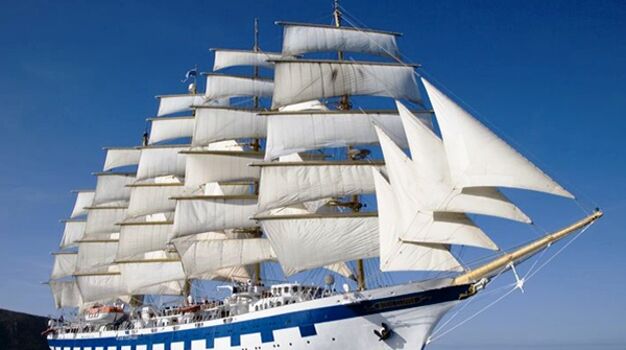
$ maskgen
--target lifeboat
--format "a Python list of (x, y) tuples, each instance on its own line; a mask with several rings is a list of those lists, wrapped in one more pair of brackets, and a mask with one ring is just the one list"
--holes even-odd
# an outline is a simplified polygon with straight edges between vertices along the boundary
[(117, 306), (94, 306), (85, 310), (84, 315), (85, 321), (96, 324), (107, 324), (112, 323), (123, 318), (124, 312), (122, 308)]

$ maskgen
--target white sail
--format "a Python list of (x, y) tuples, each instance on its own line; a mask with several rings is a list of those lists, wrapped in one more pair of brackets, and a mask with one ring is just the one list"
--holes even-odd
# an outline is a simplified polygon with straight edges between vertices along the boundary
[(107, 171), (115, 168), (127, 166), (134, 165), (138, 164), (139, 160), (140, 150), (136, 148), (109, 147), (111, 148), (105, 148), (106, 152), (106, 156), (103, 168), (103, 171)]
[(141, 149), (141, 153), (139, 165), (137, 171), (137, 180), (143, 180), (168, 175), (180, 176), (181, 177), (185, 175), (185, 156), (179, 153), (189, 148), (189, 145), (179, 145), (169, 146), (159, 146), (145, 147)]
[(135, 174), (131, 173), (112, 173), (106, 172), (104, 173), (97, 173), (97, 182), (94, 199), (93, 200), (93, 206), (118, 205), (126, 204), (130, 196), (130, 188), (126, 186), (132, 184), (135, 180)]
[(462, 267), (450, 252), (445, 245), (431, 244), (423, 244), (404, 241), (400, 235), (402, 227), (401, 225), (400, 210), (391, 186), (377, 170), (372, 170), (376, 186), (376, 196), (379, 219), (380, 265), (381, 271), (401, 271), (412, 270), (435, 271), (462, 271)]
[(191, 110), (192, 106), (208, 105), (225, 106), (229, 106), (229, 99), (225, 98), (209, 101), (204, 95), (192, 94), (185, 95), (172, 95), (156, 96), (159, 100), (159, 108), (156, 116), (162, 116), (182, 112)]
[[(434, 211), (442, 211), (463, 212), (501, 217), (527, 223), (531, 222), (527, 216), (494, 187), (477, 187), (463, 188), (453, 183), (450, 175), (443, 143), (439, 137), (428, 127), (419, 120), (400, 102), (396, 102), (407, 136), (411, 152), (413, 168), (411, 172), (403, 174), (403, 187), (406, 194), (420, 197), (414, 201), (422, 201), (427, 208)], [(389, 171), (403, 172), (403, 169), (394, 169)]]
[(271, 217), (258, 217), (264, 232), (266, 233), (281, 265), (285, 274), (291, 275), (300, 271), (324, 266), (339, 262), (378, 256), (379, 252), (378, 231), (378, 218), (373, 215), (364, 215), (326, 216), (312, 215), (281, 216)]
[(95, 190), (79, 190), (74, 192), (78, 193), (77, 194), (75, 204), (71, 213), (70, 218), (75, 218), (87, 214), (87, 207), (93, 206), (93, 201), (95, 194)]
[(121, 227), (115, 261), (135, 260), (139, 256), (145, 253), (165, 249), (168, 243), (173, 227), (173, 223), (168, 221), (159, 221), (155, 222), (150, 222), (127, 224), (123, 224)]
[(204, 195), (211, 196), (226, 196), (243, 195), (251, 193), (251, 187), (253, 184), (253, 182), (247, 181), (236, 181), (234, 182), (224, 182), (220, 183), (216, 182), (207, 183), (204, 187)]
[(251, 167), (247, 165), (263, 157), (262, 153), (254, 152), (218, 151), (188, 151), (184, 153), (186, 158), (185, 187), (196, 188), (210, 182), (221, 182), (251, 180), (255, 180), (259, 178), (261, 170), (257, 167)]
[(318, 100), (310, 100), (312, 101), (307, 101), (294, 104), (288, 105), (283, 106), (278, 109), (279, 112), (288, 112), (311, 111), (327, 111), (329, 110), (325, 104)]
[(395, 57), (399, 54), (395, 38), (401, 34), (397, 33), (373, 30), (363, 28), (343, 27), (339, 27), (324, 25), (318, 25), (278, 22), (284, 26), (284, 31), (282, 53), (286, 55), (294, 56), (314, 52), (332, 52), (343, 51)]
[(178, 198), (174, 218), (173, 237), (178, 237), (193, 234), (211, 231), (216, 231), (233, 228), (252, 228), (258, 226), (256, 221), (250, 218), (256, 213), (257, 201), (256, 196), (246, 195), (241, 196), (200, 196), (184, 198)]
[(48, 283), (52, 291), (54, 302), (56, 308), (71, 308), (80, 307), (83, 303), (81, 295), (75, 280), (71, 280), (69, 281), (49, 281)]
[(105, 273), (93, 274), (88, 274), (78, 275), (76, 278), (77, 284), (81, 294), (84, 303), (94, 302), (114, 299), (119, 297), (128, 295), (127, 289), (120, 273), (118, 272), (103, 272)]
[[(387, 130), (396, 143), (404, 147), (408, 146), (400, 117), (396, 113), (376, 112), (371, 111), (361, 112), (318, 112), (272, 113), (263, 115), (267, 120), (267, 139), (265, 159), (270, 160), (288, 154), (323, 148), (342, 147), (353, 145), (379, 143), (373, 125), (381, 125)], [(424, 121), (430, 123), (430, 113), (424, 116)]]
[(252, 66), (268, 68), (272, 68), (273, 64), (267, 60), (277, 59), (282, 57), (281, 53), (261, 52), (243, 50), (223, 49), (213, 49), (215, 54), (213, 71), (217, 71), (225, 68), (239, 66)]
[(216, 74), (207, 74), (205, 98), (210, 99), (219, 99), (227, 97), (255, 96), (260, 97), (271, 97), (274, 87), (272, 80), (260, 78), (254, 78)]
[(412, 162), (406, 155), (380, 128), (376, 127), (393, 191), (398, 201), (403, 224), (400, 237), (405, 240), (422, 243), (433, 243), (467, 245), (489, 249), (498, 249), (494, 242), (476, 226), (462, 213), (437, 212), (428, 206), (428, 200), (409, 192), (415, 189), (421, 195), (432, 189), (412, 186), (413, 178), (407, 177), (414, 168)]
[(105, 207), (103, 208), (93, 208), (89, 210), (87, 217), (85, 229), (85, 236), (94, 236), (119, 232), (119, 224), (123, 221), (126, 216), (126, 207)]
[(182, 117), (165, 117), (148, 119), (151, 123), (149, 139), (149, 144), (154, 144), (159, 142), (178, 139), (192, 137), (195, 122), (193, 116), (184, 116)]
[(191, 278), (208, 274), (227, 268), (242, 266), (274, 259), (275, 256), (268, 240), (264, 238), (234, 239), (197, 239), (193, 237), (185, 237), (174, 240), (174, 244), (181, 257), (186, 275)]
[(92, 238), (100, 236), (107, 236), (119, 232), (119, 224), (123, 221), (126, 216), (126, 207), (93, 207), (88, 212), (85, 228), (85, 233), (84, 237), (90, 237)]
[(97, 271), (101, 271), (111, 264), (115, 259), (118, 243), (118, 239), (105, 239), (101, 240), (83, 240), (79, 242), (79, 246), (75, 273), (87, 273)]
[(54, 262), (52, 271), (51, 275), (51, 279), (60, 279), (65, 277), (72, 276), (76, 269), (77, 261), (77, 253), (54, 253)]
[(434, 109), (441, 130), (451, 174), (453, 181), (463, 187), (508, 187), (540, 191), (570, 198), (575, 198), (571, 194), (554, 181), (533, 164), (444, 94), (423, 78), (422, 80)]
[(185, 188), (182, 183), (154, 183), (156, 184), (138, 185), (131, 187), (131, 193), (127, 213), (127, 217), (134, 217), (164, 212), (169, 212), (175, 209), (176, 202), (171, 197), (179, 196), (183, 194)]
[(166, 254), (161, 253), (154, 257), (149, 256), (142, 260), (131, 262), (118, 263), (118, 265), (127, 293), (132, 294), (181, 295), (184, 287), (185, 275), (180, 260), (168, 258)]
[(366, 95), (391, 97), (397, 99), (406, 99), (418, 102), (421, 100), (413, 67), (399, 64), (365, 62), (310, 60), (277, 60), (275, 70), (275, 84), (272, 102), (272, 109), (287, 105), (316, 99), (347, 95)]
[(86, 221), (73, 220), (65, 221), (64, 231), (60, 245), (60, 248), (64, 249), (75, 245), (77, 241), (78, 241), (84, 237), (86, 225)]
[(266, 118), (258, 115), (258, 111), (241, 109), (227, 108), (211, 108), (196, 108), (195, 125), (193, 133), (192, 146), (204, 146), (217, 141), (242, 138), (264, 138), (266, 135)]
[(278, 162), (256, 163), (262, 168), (259, 189), (259, 196), (258, 211), (262, 212), (271, 209), (330, 197), (371, 193), (375, 192), (374, 182), (372, 176), (372, 168), (383, 168), (384, 164), (367, 162), (344, 162), (310, 161), (308, 162)]

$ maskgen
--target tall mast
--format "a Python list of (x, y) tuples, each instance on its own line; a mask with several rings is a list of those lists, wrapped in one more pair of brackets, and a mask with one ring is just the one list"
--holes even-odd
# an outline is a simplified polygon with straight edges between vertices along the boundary
[[(359, 259), (356, 261), (357, 267), (357, 286), (358, 290), (366, 290), (365, 277), (365, 272), (363, 259)], [(339, 6), (339, 0), (334, 0), (334, 9), (333, 14), (336, 28), (341, 27), (342, 19), (342, 15)], [(343, 95), (340, 100), (338, 107), (338, 109), (346, 111), (351, 109), (351, 106), (348, 95)], [(357, 212), (360, 210), (359, 199), (359, 195), (353, 195), (349, 205), (353, 212)], [(351, 146), (348, 146), (347, 151), (347, 160), (353, 160), (353, 150)], [(344, 56), (342, 51), (337, 51), (338, 60), (343, 60)]]
[[(258, 17), (254, 19), (254, 41), (253, 52), (260, 52), (259, 41), (259, 36)], [(257, 284), (261, 282), (261, 262), (254, 264), (254, 280)], [(260, 141), (258, 138), (254, 138), (252, 144), (252, 149), (258, 152), (260, 149)], [(259, 97), (254, 95), (253, 100), (253, 105), (254, 109), (259, 108)], [(254, 78), (259, 78), (259, 68), (256, 64), (253, 68), (253, 74)], [(254, 193), (257, 194), (259, 193), (259, 187), (258, 182), (254, 182)], [(257, 230), (256, 236), (261, 237), (263, 233), (259, 230)]]

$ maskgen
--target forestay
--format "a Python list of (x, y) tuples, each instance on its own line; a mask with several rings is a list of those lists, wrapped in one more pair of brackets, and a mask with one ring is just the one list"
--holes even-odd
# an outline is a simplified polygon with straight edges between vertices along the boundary
[(210, 99), (219, 99), (227, 97), (258, 96), (256, 97), (271, 97), (274, 87), (272, 80), (260, 78), (253, 78), (215, 74), (207, 74), (205, 98)]
[(189, 148), (189, 145), (184, 145), (164, 146), (159, 146), (145, 147), (141, 149), (141, 155), (139, 165), (137, 171), (137, 181), (168, 175), (172, 175), (181, 177), (185, 175), (185, 156), (179, 153)]
[(372, 174), (372, 169), (380, 169), (385, 167), (381, 162), (356, 161), (348, 162), (308, 161), (306, 162), (270, 162), (253, 164), (261, 167), (258, 211), (263, 212), (270, 209), (331, 197), (362, 194), (373, 193), (375, 189)]
[(573, 198), (571, 194), (555, 182), (532, 163), (449, 98), (423, 78), (422, 80), (434, 109), (441, 130), (452, 179), (457, 184), (463, 187), (509, 187), (539, 191), (566, 197)]
[(401, 221), (399, 207), (391, 187), (378, 170), (372, 170), (376, 188), (376, 197), (379, 217), (380, 267), (381, 271), (403, 271), (412, 270), (435, 271), (462, 271), (462, 267), (450, 252), (445, 245), (435, 244), (424, 244), (404, 241), (400, 236), (401, 232)]
[(212, 107), (208, 108), (198, 108), (196, 111), (195, 124), (192, 141), (192, 146), (204, 146), (217, 141), (242, 138), (264, 138), (266, 135), (266, 120), (263, 116), (259, 116), (257, 110), (251, 110), (228, 108), (219, 108)]
[(93, 201), (95, 194), (95, 190), (80, 190), (76, 191), (76, 195), (76, 199), (74, 207), (70, 216), (70, 218), (75, 218), (87, 214), (87, 207), (93, 206)]
[(343, 61), (307, 60), (277, 60), (275, 71), (275, 85), (272, 100), (272, 109), (291, 104), (317, 99), (348, 95), (362, 95), (391, 97), (397, 99), (406, 99), (417, 102), (421, 101), (420, 95), (413, 67), (399, 64)]
[(250, 195), (243, 195), (239, 196), (201, 196), (182, 198), (178, 198), (174, 218), (173, 237), (179, 237), (187, 235), (211, 231), (216, 231), (234, 228), (249, 228), (258, 227), (257, 222), (250, 218), (255, 214), (257, 205), (257, 200), (256, 196)]
[(379, 31), (368, 29), (345, 27), (337, 27), (331, 26), (278, 22), (284, 26), (284, 30), (282, 54), (292, 56), (313, 52), (332, 52), (343, 51), (395, 57), (399, 54), (396, 42), (397, 33)]
[(77, 241), (83, 238), (85, 233), (86, 223), (85, 221), (73, 220), (65, 221), (63, 236), (60, 245), (61, 249), (67, 248), (75, 245)]
[(285, 274), (290, 275), (308, 269), (321, 267), (335, 263), (378, 256), (379, 252), (378, 231), (378, 218), (370, 213), (359, 213), (352, 215), (338, 215), (322, 216), (318, 215), (270, 216), (257, 217), (269, 239)]
[(275, 259), (274, 254), (268, 240), (264, 238), (232, 239), (198, 239), (194, 236), (175, 239), (174, 244), (181, 257), (185, 271), (188, 277), (193, 278), (204, 275), (213, 273), (228, 268), (247, 265)]
[(192, 137), (195, 122), (193, 116), (185, 116), (183, 117), (166, 117), (149, 119), (151, 124), (149, 140), (149, 144), (154, 144), (159, 142), (178, 139)]
[(139, 160), (140, 150), (135, 148), (110, 147), (112, 148), (106, 148), (106, 156), (103, 168), (103, 171), (107, 171), (115, 168), (134, 165), (138, 164)]
[(229, 106), (229, 99), (227, 98), (218, 99), (209, 101), (204, 95), (192, 94), (185, 95), (172, 95), (156, 96), (159, 100), (159, 108), (156, 116), (162, 116), (191, 110), (192, 106), (208, 105), (225, 106)]
[(214, 62), (213, 71), (217, 71), (225, 68), (239, 66), (252, 66), (268, 68), (272, 68), (273, 64), (267, 60), (277, 59), (283, 56), (279, 53), (250, 51), (244, 50), (220, 49), (213, 49), (215, 55)]
[[(397, 113), (367, 111), (363, 112), (353, 111), (355, 112), (309, 112), (275, 113), (262, 115), (267, 119), (267, 141), (265, 159), (270, 160), (288, 154), (323, 148), (344, 147), (351, 145), (379, 143), (373, 125), (379, 125), (385, 128), (389, 133), (396, 143), (404, 147), (408, 146), (401, 120)], [(424, 114), (424, 121), (430, 125), (430, 114)]]

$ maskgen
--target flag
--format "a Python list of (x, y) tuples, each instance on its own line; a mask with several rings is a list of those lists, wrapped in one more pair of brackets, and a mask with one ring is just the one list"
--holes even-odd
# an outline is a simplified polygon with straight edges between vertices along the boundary
[(197, 68), (193, 68), (193, 69), (187, 71), (185, 75), (185, 79), (180, 82), (186, 83), (190, 78), (194, 78), (194, 80), (197, 76)]

